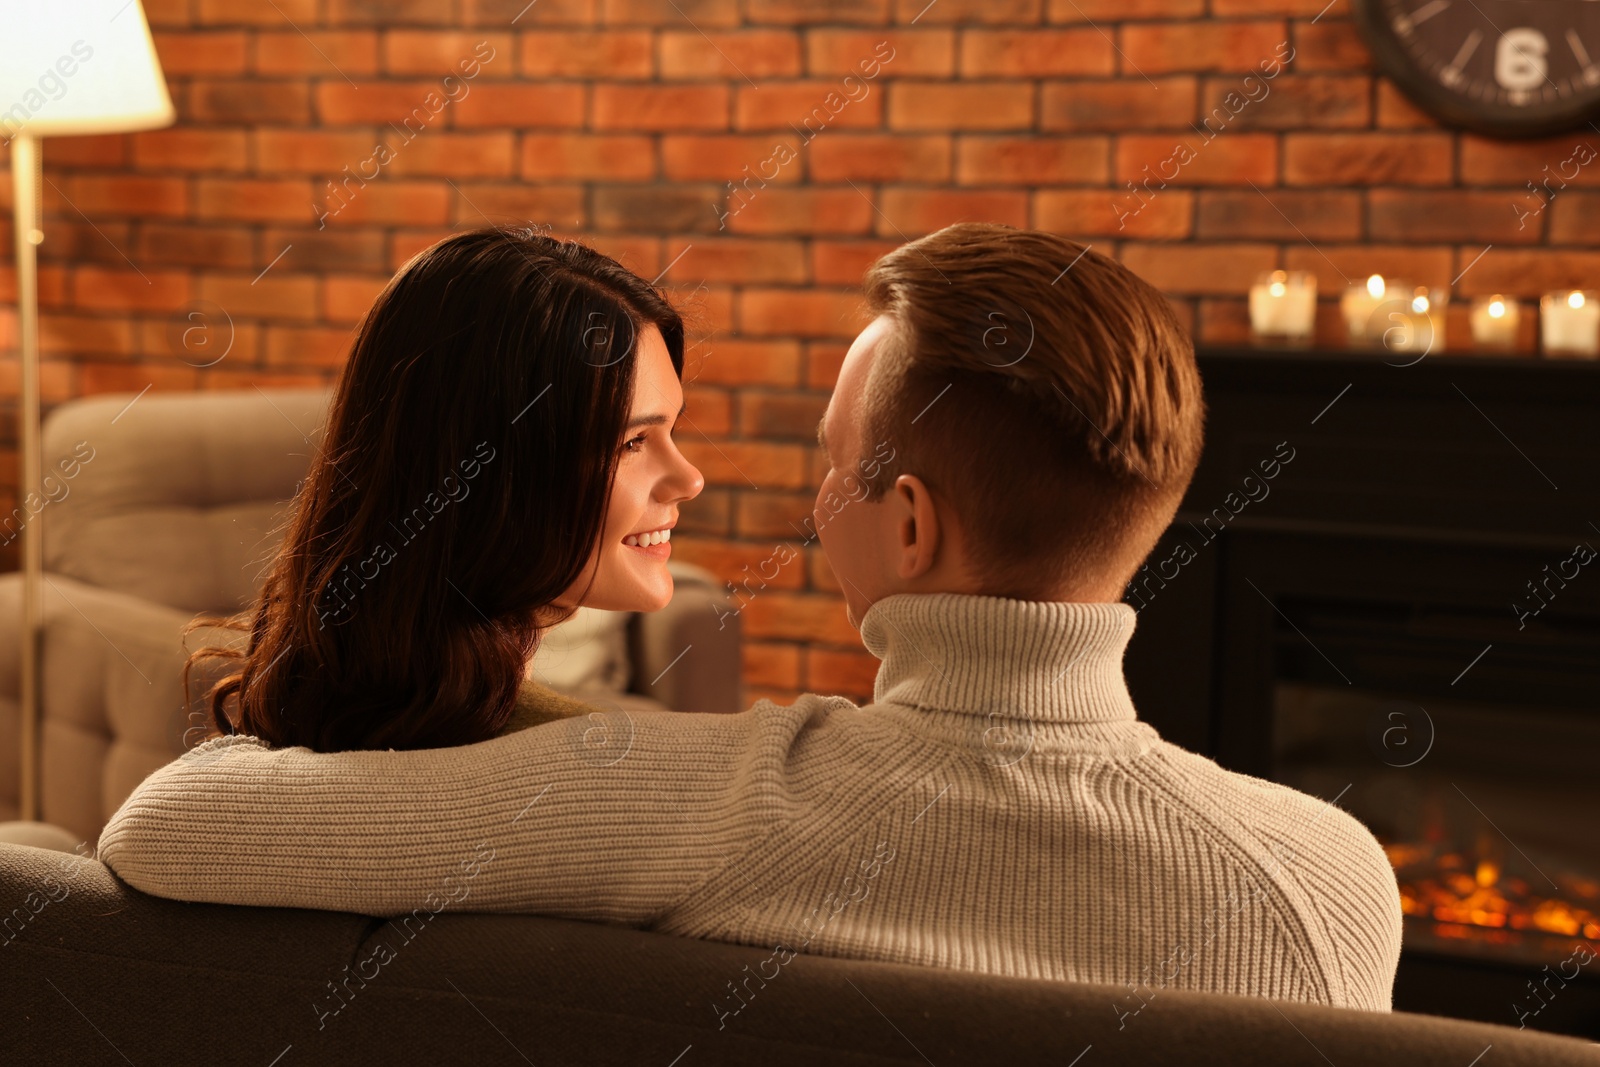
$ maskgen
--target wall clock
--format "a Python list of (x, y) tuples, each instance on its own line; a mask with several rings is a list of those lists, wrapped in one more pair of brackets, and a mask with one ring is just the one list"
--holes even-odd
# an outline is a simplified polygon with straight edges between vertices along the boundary
[(1500, 137), (1542, 136), (1593, 123), (1600, 133), (1600, 0), (1351, 0), (1352, 14), (1380, 69), (1415, 103), (1448, 125)]

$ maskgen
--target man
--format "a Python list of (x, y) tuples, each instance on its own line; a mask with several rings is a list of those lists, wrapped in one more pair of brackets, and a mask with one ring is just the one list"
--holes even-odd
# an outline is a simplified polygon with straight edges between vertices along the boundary
[[(830, 468), (817, 497), (819, 534), (865, 644), (882, 661), (872, 704), (816, 695), (731, 716), (661, 713), (545, 724), (458, 749), (320, 754), (232, 737), (207, 743), (209, 762), (178, 760), (142, 783), (102, 834), (101, 857), (136, 888), (181, 899), (424, 915), (454, 903), (462, 910), (535, 912), (772, 947), (777, 969), (802, 952), (882, 959), (1008, 975), (1123, 984), (1138, 990), (1178, 987), (1388, 1011), (1401, 939), (1398, 889), (1381, 848), (1362, 824), (1332, 805), (1170, 746), (1136, 717), (1120, 668), (1136, 615), (1119, 595), (1174, 513), (1199, 457), (1203, 407), (1191, 345), (1161, 294), (1115, 262), (1056, 235), (963, 223), (894, 250), (868, 271), (865, 297), (875, 317), (850, 348), (820, 431)], [(735, 1015), (743, 1001), (728, 997), (718, 1016)]]

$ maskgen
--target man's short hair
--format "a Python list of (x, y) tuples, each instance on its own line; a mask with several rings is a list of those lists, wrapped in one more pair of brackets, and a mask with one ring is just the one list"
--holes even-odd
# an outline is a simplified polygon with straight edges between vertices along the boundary
[(1191, 341), (1164, 294), (1120, 264), (1064, 236), (991, 224), (955, 224), (887, 253), (868, 270), (864, 282), (869, 311), (893, 320), (871, 366), (863, 398), (862, 453), (888, 441), (895, 457), (867, 480), (868, 500), (881, 499), (900, 473), (915, 473), (956, 512), (979, 578), (994, 595), (1036, 596), (1039, 589), (1101, 582), (1112, 572), (1125, 584), (1170, 522), (1199, 462), (1205, 406)]

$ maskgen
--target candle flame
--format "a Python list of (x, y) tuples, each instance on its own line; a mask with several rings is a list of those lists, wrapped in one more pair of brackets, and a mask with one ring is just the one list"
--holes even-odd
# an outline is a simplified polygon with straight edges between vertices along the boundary
[(1280, 281), (1274, 281), (1269, 286), (1269, 293), (1274, 297), (1281, 297), (1285, 295), (1286, 291), (1286, 287), (1284, 283)]
[(1414, 312), (1421, 313), (1426, 312), (1429, 307), (1429, 301), (1427, 297), (1419, 295), (1414, 298), (1411, 305)]
[(1579, 291), (1574, 291), (1569, 294), (1567, 302), (1574, 309), (1583, 307), (1585, 302), (1585, 298), (1583, 293)]
[(1505, 314), (1505, 306), (1502, 300), (1496, 298), (1489, 303), (1487, 307), (1488, 315), (1492, 318), (1502, 318)]
[(1384, 279), (1378, 274), (1373, 274), (1367, 279), (1366, 284), (1367, 289), (1370, 295), (1376, 298), (1382, 297), (1386, 291)]

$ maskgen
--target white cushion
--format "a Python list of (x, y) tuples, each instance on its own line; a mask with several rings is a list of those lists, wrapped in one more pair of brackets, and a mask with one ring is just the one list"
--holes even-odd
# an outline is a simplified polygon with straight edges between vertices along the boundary
[(631, 681), (626, 629), (631, 613), (580, 607), (573, 617), (545, 632), (538, 649), (529, 662), (529, 675), (538, 681), (564, 693), (622, 693)]

